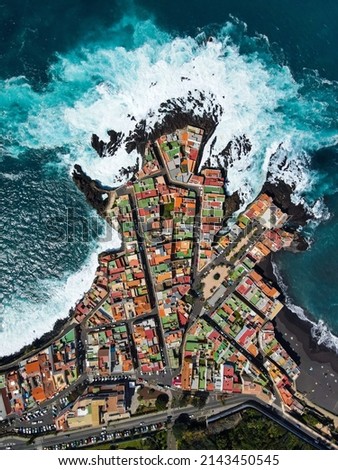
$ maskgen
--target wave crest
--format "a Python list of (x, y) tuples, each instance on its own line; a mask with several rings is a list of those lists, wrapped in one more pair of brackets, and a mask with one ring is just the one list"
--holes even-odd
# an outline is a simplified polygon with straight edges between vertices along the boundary
[[(244, 152), (234, 144), (223, 163), (228, 165), (228, 193), (238, 190), (245, 205), (259, 192), (268, 172), (271, 178), (284, 178), (295, 187), (295, 197), (303, 198), (313, 176), (308, 164), (311, 152), (324, 146), (337, 143), (337, 83), (320, 83), (321, 78), (310, 76), (297, 84), (289, 68), (276, 62), (267, 38), (263, 36), (248, 36), (245, 24), (234, 18), (220, 28), (208, 28), (196, 37), (173, 37), (158, 29), (151, 20), (141, 21), (135, 16), (126, 16), (121, 22), (108, 30), (104, 41), (83, 44), (66, 54), (58, 55), (49, 72), (50, 82), (44, 89), (37, 91), (23, 76), (2, 81), (0, 89), (0, 125), (6, 140), (2, 143), (1, 158), (12, 156), (28, 158), (28, 150), (55, 150), (59, 157), (56, 163), (63, 173), (69, 171), (76, 162), (94, 179), (98, 179), (105, 185), (115, 185), (119, 174), (119, 168), (134, 165), (137, 157), (136, 151), (127, 154), (124, 144), (120, 146), (113, 158), (98, 159), (90, 144), (91, 133), (97, 133), (104, 141), (108, 130), (112, 128), (127, 136), (135, 130), (135, 123), (145, 119), (148, 129), (152, 129), (158, 120), (163, 118), (161, 105), (169, 100), (182, 100), (182, 106), (189, 110), (192, 106), (186, 98), (189, 94), (197, 101), (202, 93), (210, 99), (202, 100), (200, 107), (193, 107), (196, 113), (210, 112), (211, 107), (218, 107), (224, 111), (218, 115), (218, 124), (214, 134), (214, 146), (209, 142), (205, 149), (204, 159), (214, 159), (239, 137), (248, 138), (251, 145), (249, 150)], [(43, 312), (50, 321), (63, 316), (79, 294), (72, 294), (60, 302), (51, 302), (48, 308), (53, 308), (53, 316), (47, 310)], [(14, 347), (10, 330), (11, 310), (7, 310), (3, 345)], [(36, 306), (37, 313), (30, 309), (29, 321), (40, 328), (48, 328), (47, 323), (41, 321), (40, 306)], [(56, 173), (55, 167), (48, 161), (46, 171)], [(205, 41), (210, 34), (215, 38), (212, 42)], [(271, 157), (279, 147), (279, 155)], [(280, 169), (282, 156), (285, 161)], [(91, 281), (88, 275), (87, 287)], [(82, 284), (76, 288), (84, 289)], [(22, 331), (26, 331), (22, 322)]]
[(314, 340), (320, 345), (322, 345), (338, 353), (338, 337), (333, 334), (330, 330), (328, 326), (324, 321), (320, 319), (317, 323), (312, 320), (308, 318), (303, 308), (294, 304), (288, 293), (288, 288), (284, 281), (276, 263), (272, 262), (273, 273), (277, 280), (278, 286), (280, 286), (282, 290), (285, 299), (284, 301), (285, 305), (301, 319), (311, 325), (311, 334)]
[[(196, 98), (202, 93), (213, 98), (213, 105), (224, 109), (215, 134), (217, 138), (211, 155), (220, 153), (234, 137), (245, 135), (253, 145), (250, 153), (234, 157), (229, 169), (229, 191), (241, 190), (246, 201), (258, 192), (266, 175), (271, 149), (283, 143), (290, 166), (287, 178), (297, 174), (297, 187), (307, 179), (305, 169), (293, 171), (309, 151), (334, 142), (335, 138), (332, 133), (332, 114), (327, 131), (324, 124), (328, 121), (326, 101), (322, 103), (316, 80), (316, 99), (307, 85), (309, 80), (301, 84), (295, 81), (289, 68), (278, 64), (269, 50), (269, 40), (261, 35), (248, 36), (245, 24), (234, 18), (222, 27), (212, 30), (214, 41), (206, 41), (207, 34), (203, 32), (196, 37), (172, 37), (158, 29), (151, 20), (140, 22), (136, 16), (128, 16), (108, 31), (105, 43), (90, 43), (59, 56), (50, 69), (50, 83), (42, 92), (35, 91), (23, 76), (6, 81), (0, 96), (0, 102), (6, 110), (0, 118), (6, 135), (13, 139), (7, 147), (14, 156), (28, 149), (67, 147), (70, 158), (65, 158), (63, 164), (70, 165), (78, 162), (86, 169), (91, 169), (93, 178), (99, 179), (106, 185), (115, 183), (118, 166), (126, 166), (135, 164), (136, 154), (128, 155), (122, 144), (113, 163), (107, 159), (92, 166), (95, 155), (89, 145), (91, 133), (95, 133), (104, 139), (108, 130), (113, 128), (127, 136), (134, 130), (135, 121), (146, 120), (149, 129), (161, 118), (160, 105), (170, 99), (181, 99), (191, 94)], [(127, 47), (121, 47), (120, 34), (124, 39), (127, 26), (133, 31)], [(328, 84), (322, 99), (328, 100)], [(323, 130), (320, 134), (316, 131), (320, 123)], [(331, 84), (331, 94), (335, 92), (335, 84)], [(184, 106), (189, 110), (189, 102), (185, 100)], [(244, 44), (246, 53), (239, 52)], [(210, 106), (205, 101), (204, 112)], [(270, 165), (271, 173), (275, 168)]]

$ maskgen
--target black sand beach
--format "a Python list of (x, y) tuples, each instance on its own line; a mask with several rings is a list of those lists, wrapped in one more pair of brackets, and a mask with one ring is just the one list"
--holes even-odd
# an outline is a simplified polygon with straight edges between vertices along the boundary
[[(310, 400), (314, 403), (338, 415), (338, 356), (335, 352), (330, 350), (323, 346), (319, 346), (313, 339), (311, 335), (311, 324), (300, 319), (296, 314), (285, 306), (275, 319), (275, 325), (278, 332), (277, 336), (281, 343), (299, 364), (301, 371), (299, 378), (297, 380), (297, 389), (305, 395)], [(260, 264), (260, 268), (264, 271), (264, 275), (278, 286), (277, 282), (272, 269), (271, 258), (269, 257)]]

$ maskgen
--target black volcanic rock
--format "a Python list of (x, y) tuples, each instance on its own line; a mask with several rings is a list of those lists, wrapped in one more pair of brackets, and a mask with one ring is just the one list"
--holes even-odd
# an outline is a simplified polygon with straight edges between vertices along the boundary
[[(190, 112), (184, 111), (183, 112), (181, 106), (175, 105), (169, 114), (166, 114), (162, 121), (155, 124), (154, 128), (149, 133), (146, 129), (146, 121), (140, 121), (135, 128), (133, 133), (126, 138), (126, 149), (129, 154), (132, 150), (137, 150), (142, 155), (149, 140), (154, 141), (156, 140), (164, 134), (169, 134), (173, 132), (177, 129), (181, 129), (189, 125), (195, 126), (204, 129), (205, 133), (205, 142), (214, 131), (217, 121), (213, 116), (206, 114), (202, 116), (196, 116), (193, 111)], [(165, 108), (165, 104), (162, 104), (162, 112)]]
[(107, 145), (106, 150), (109, 155), (110, 156), (114, 155), (123, 142), (124, 134), (121, 132), (117, 132), (113, 130), (108, 131), (108, 133), (110, 137), (110, 141)]
[(286, 251), (290, 251), (296, 253), (298, 252), (305, 251), (309, 248), (309, 244), (305, 238), (301, 235), (298, 233), (294, 233), (295, 237), (293, 242), (291, 246), (289, 248), (285, 248)]
[(231, 196), (227, 196), (225, 202), (225, 211), (224, 215), (226, 219), (230, 218), (240, 207), (241, 203), (241, 200), (237, 190)]
[(99, 139), (99, 137), (95, 134), (92, 135), (91, 144), (92, 146), (96, 151), (101, 158), (103, 155), (103, 153), (106, 147), (106, 143), (103, 141)]
[[(177, 129), (183, 128), (190, 125), (202, 128), (205, 132), (205, 141), (207, 141), (217, 125), (219, 117), (223, 111), (221, 106), (212, 102), (212, 96), (207, 100), (201, 92), (198, 99), (189, 92), (187, 98), (179, 98), (161, 103), (159, 110), (159, 120), (155, 125), (153, 129), (147, 128), (147, 124), (146, 120), (142, 120), (137, 123), (133, 131), (126, 137), (121, 132), (117, 132), (113, 130), (109, 131), (110, 141), (107, 143), (99, 139), (97, 135), (92, 135), (92, 146), (101, 157), (114, 155), (117, 149), (120, 145), (124, 145), (128, 154), (135, 150), (142, 156), (145, 150), (146, 145), (149, 140), (154, 141), (164, 134), (173, 132)], [(204, 109), (201, 115), (196, 114), (195, 108)], [(192, 110), (186, 110), (187, 102)], [(210, 104), (205, 108), (204, 106), (207, 101)], [(131, 120), (136, 120), (132, 116)]]
[(125, 147), (128, 154), (132, 152), (135, 148), (139, 154), (143, 155), (145, 150), (146, 144), (149, 139), (146, 130), (146, 122), (147, 121), (143, 120), (136, 124), (134, 131), (126, 139)]
[(91, 144), (96, 151), (100, 157), (113, 156), (121, 145), (123, 141), (124, 135), (122, 132), (117, 132), (113, 130), (109, 130), (108, 134), (111, 140), (107, 143), (102, 140), (95, 134), (92, 135)]
[[(130, 153), (135, 150), (143, 157), (148, 141), (155, 141), (162, 135), (190, 125), (202, 128), (204, 131), (204, 143), (209, 139), (215, 128), (223, 111), (222, 107), (215, 102), (215, 96), (211, 94), (206, 97), (204, 93), (194, 90), (194, 95), (190, 90), (187, 94), (187, 97), (167, 100), (161, 104), (158, 110), (158, 120), (152, 129), (147, 126), (147, 120), (142, 120), (138, 122), (128, 136), (114, 130), (110, 130), (108, 134), (110, 138), (109, 142), (102, 141), (96, 134), (92, 134), (92, 146), (96, 151), (100, 157), (113, 156), (119, 147), (124, 146), (127, 153)], [(154, 117), (154, 112), (150, 111), (147, 117)], [(128, 115), (130, 119), (135, 121), (134, 116)], [(199, 112), (195, 112), (198, 108)]]
[(73, 180), (78, 188), (85, 194), (87, 200), (92, 206), (100, 215), (104, 215), (106, 206), (106, 201), (103, 197), (107, 192), (107, 191), (99, 187), (97, 182), (91, 179), (82, 169), (80, 165), (75, 165), (74, 170), (72, 176)]
[(74, 315), (74, 310), (70, 309), (67, 317), (56, 321), (52, 329), (41, 336), (35, 339), (29, 344), (24, 346), (18, 351), (12, 354), (5, 356), (0, 357), (0, 370), (3, 371), (7, 369), (13, 368), (13, 363), (19, 360), (22, 360), (24, 356), (32, 354), (35, 351), (41, 350), (43, 348), (47, 347), (48, 344), (56, 339), (66, 325)]
[(272, 197), (277, 206), (281, 208), (284, 212), (288, 213), (291, 217), (288, 223), (288, 227), (296, 229), (300, 226), (304, 226), (311, 218), (311, 216), (307, 211), (302, 204), (296, 204), (292, 202), (291, 197), (293, 193), (294, 189), (289, 185), (283, 181), (279, 179), (278, 183), (273, 183), (269, 182), (269, 174), (267, 180), (264, 184), (262, 189), (262, 193), (265, 193)]
[(241, 155), (247, 155), (251, 151), (252, 145), (250, 141), (245, 135), (241, 135), (243, 136), (236, 137), (231, 141), (228, 144), (220, 153), (219, 156), (224, 158), (227, 163), (232, 163), (232, 157), (235, 152), (238, 159), (241, 159)]

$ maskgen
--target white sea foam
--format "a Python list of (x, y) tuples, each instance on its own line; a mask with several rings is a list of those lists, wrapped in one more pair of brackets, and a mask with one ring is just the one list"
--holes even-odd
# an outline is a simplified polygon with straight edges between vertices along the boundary
[(313, 324), (311, 331), (313, 337), (319, 345), (324, 345), (329, 348), (338, 353), (338, 339), (330, 330), (323, 320), (319, 320), (317, 324)]
[(4, 172), (0, 173), (0, 178), (1, 178), (12, 181), (19, 181), (23, 176), (23, 174), (21, 173), (7, 173)]
[(285, 298), (285, 305), (301, 319), (311, 325), (311, 333), (313, 337), (319, 345), (323, 345), (332, 350), (338, 353), (338, 337), (333, 334), (330, 330), (327, 324), (320, 318), (317, 323), (309, 319), (304, 310), (299, 306), (295, 305), (290, 297), (287, 286), (284, 281), (276, 263), (273, 262), (272, 265), (274, 274), (277, 280), (279, 287), (281, 288)]
[[(318, 143), (307, 125), (305, 116), (287, 120), (288, 106), (294, 112), (299, 95), (299, 85), (295, 82), (289, 69), (285, 67), (267, 65), (257, 54), (253, 57), (240, 54), (238, 45), (232, 42), (231, 34), (236, 25), (229, 23), (218, 33), (217, 40), (208, 43), (189, 37), (172, 39), (154, 27), (150, 21), (141, 23), (134, 18), (126, 18), (123, 22), (123, 28), (129, 23), (134, 29), (134, 43), (141, 45), (135, 49), (129, 50), (114, 46), (113, 37), (111, 46), (92, 45), (86, 49), (75, 50), (59, 59), (51, 68), (51, 84), (42, 96), (32, 90), (23, 78), (6, 82), (9, 95), (19, 95), (23, 104), (29, 109), (28, 119), (11, 134), (18, 134), (19, 148), (51, 148), (68, 146), (70, 158), (64, 158), (63, 163), (71, 166), (77, 161), (93, 178), (101, 180), (103, 184), (115, 185), (119, 167), (135, 164), (136, 152), (128, 155), (122, 144), (113, 158), (97, 159), (89, 144), (90, 136), (94, 132), (107, 141), (106, 132), (112, 128), (128, 136), (135, 126), (135, 121), (146, 119), (149, 130), (163, 117), (158, 111), (161, 104), (169, 99), (187, 98), (188, 93), (199, 99), (201, 91), (205, 97), (200, 107), (185, 101), (184, 108), (188, 110), (194, 107), (195, 114), (201, 114), (218, 104), (223, 108), (215, 134), (217, 139), (213, 151), (215, 156), (236, 136), (246, 135), (251, 140), (252, 150), (246, 155), (233, 153), (228, 175), (230, 193), (238, 189), (246, 202), (259, 191), (268, 169), (273, 172), (275, 167), (269, 165), (270, 151), (281, 143), (291, 151), (288, 157), (292, 164), (289, 172), (284, 172), (283, 176), (287, 181), (297, 179), (297, 191), (301, 192), (308, 179), (303, 166), (301, 171), (296, 164), (304, 158), (304, 148), (315, 147)], [(141, 40), (151, 30), (153, 40), (145, 43)], [(301, 127), (296, 119), (305, 120)], [(94, 84), (92, 76), (99, 77)], [(72, 91), (82, 89), (82, 93)]]
[(96, 269), (98, 265), (98, 254), (103, 251), (119, 247), (121, 242), (117, 232), (113, 229), (111, 239), (108, 241), (94, 242), (90, 250), (90, 254), (84, 264), (78, 272), (70, 275), (65, 274), (64, 279), (57, 281), (40, 279), (37, 289), (46, 293), (45, 301), (37, 303), (24, 301), (19, 298), (15, 299), (10, 306), (3, 307), (0, 311), (0, 323), (1, 327), (0, 338), (0, 357), (17, 351), (22, 347), (52, 329), (56, 321), (66, 317), (71, 307), (74, 307), (76, 303), (88, 289), (93, 281)]
[[(218, 115), (218, 125), (215, 131), (216, 143), (211, 151), (210, 144), (206, 146), (204, 158), (214, 158), (236, 137), (245, 135), (251, 141), (252, 149), (246, 155), (233, 146), (228, 163), (228, 189), (230, 193), (238, 190), (245, 206), (259, 191), (269, 170), (271, 180), (281, 177), (295, 188), (295, 201), (299, 201), (311, 182), (309, 171), (309, 151), (331, 144), (337, 137), (324, 129), (319, 137), (314, 131), (324, 120), (316, 100), (307, 100), (300, 85), (295, 82), (289, 69), (263, 60), (268, 46), (267, 38), (259, 37), (256, 44), (264, 43), (264, 53), (261, 58), (259, 50), (247, 55), (241, 54), (233, 35), (236, 28), (244, 26), (234, 19), (218, 32), (216, 40), (207, 43), (203, 42), (204, 32), (197, 38), (172, 38), (157, 29), (151, 21), (142, 22), (133, 17), (126, 17), (108, 33), (105, 44), (92, 43), (59, 57), (50, 70), (50, 83), (43, 92), (35, 91), (23, 76), (3, 81), (0, 91), (0, 102), (6, 103), (6, 109), (0, 121), (6, 136), (6, 151), (17, 157), (23, 150), (36, 149), (43, 150), (64, 149), (58, 165), (71, 171), (74, 163), (79, 163), (92, 178), (100, 180), (104, 185), (116, 185), (119, 169), (134, 164), (137, 156), (135, 152), (128, 154), (122, 144), (113, 157), (99, 159), (90, 146), (90, 137), (93, 132), (106, 141), (109, 128), (122, 132), (126, 138), (134, 129), (135, 123), (145, 118), (149, 130), (164, 116), (158, 111), (164, 101), (184, 99), (181, 107), (201, 115), (219, 105), (223, 112)], [(50, 328), (57, 318), (63, 318), (81, 293), (89, 287), (96, 265), (97, 247), (81, 271), (61, 284), (42, 284), (53, 298), (47, 305), (24, 305), (19, 302), (7, 310), (4, 319), (0, 354), (11, 352)], [(125, 38), (125, 27), (133, 29), (128, 50), (118, 44), (120, 36)], [(185, 100), (189, 93), (202, 103), (199, 107)], [(287, 158), (281, 170), (278, 165), (283, 157)], [(18, 328), (24, 333), (18, 339)], [(13, 318), (18, 318), (14, 331)], [(31, 324), (36, 332), (28, 331)]]
[(312, 216), (311, 219), (308, 224), (307, 230), (311, 232), (321, 223), (330, 219), (331, 215), (329, 210), (328, 208), (325, 204), (323, 198), (319, 198), (313, 205), (309, 205), (306, 201), (304, 201), (304, 205)]

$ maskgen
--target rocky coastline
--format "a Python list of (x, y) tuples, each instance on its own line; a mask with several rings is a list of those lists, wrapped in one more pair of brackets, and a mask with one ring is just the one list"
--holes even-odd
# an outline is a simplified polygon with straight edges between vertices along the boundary
[(22, 347), (20, 350), (12, 354), (0, 357), (0, 371), (3, 371), (9, 368), (18, 361), (22, 360), (26, 357), (33, 355), (34, 353), (47, 347), (60, 336), (63, 331), (68, 323), (72, 319), (74, 312), (73, 308), (71, 308), (68, 313), (67, 317), (62, 319), (58, 319), (55, 323), (52, 329), (41, 336), (37, 338), (31, 343)]
[(114, 155), (116, 151), (122, 143), (124, 136), (123, 132), (117, 132), (113, 130), (109, 130), (108, 134), (110, 138), (109, 142), (107, 143), (102, 140), (95, 134), (92, 135), (91, 145), (96, 151), (101, 158), (107, 155)]
[[(335, 391), (337, 388), (338, 366), (337, 353), (323, 344), (320, 344), (314, 339), (311, 331), (312, 327), (310, 321), (303, 320), (285, 304), (287, 300), (282, 292), (280, 299), (285, 305), (273, 321), (277, 339), (296, 362), (300, 366), (301, 372), (297, 380), (297, 389), (304, 394), (312, 401), (323, 408), (337, 414), (338, 404), (337, 397)], [(273, 270), (274, 254), (267, 256), (259, 265), (258, 268), (263, 275), (271, 284), (280, 290), (278, 282)], [(306, 311), (306, 315), (311, 321), (311, 313)]]
[[(160, 113), (167, 113), (170, 107), (170, 113), (165, 115), (162, 121), (157, 123), (151, 131), (147, 131), (145, 119), (136, 124), (134, 131), (123, 141), (123, 135), (113, 130), (107, 131), (110, 138), (109, 143), (99, 139), (97, 135), (93, 134), (91, 142), (94, 149), (101, 158), (113, 158), (118, 146), (124, 145), (128, 154), (135, 150), (142, 156), (149, 141), (154, 141), (164, 134), (173, 132), (177, 129), (190, 125), (201, 127), (205, 131), (200, 153), (202, 154), (205, 143), (209, 140), (217, 124), (217, 118), (216, 113), (212, 114), (206, 113), (201, 116), (196, 116), (193, 111), (182, 111), (182, 103), (177, 103), (170, 101), (161, 104)], [(100, 182), (91, 179), (82, 169), (80, 165), (75, 165), (72, 175), (73, 180), (80, 191), (84, 193), (87, 202), (104, 218), (108, 200), (109, 190), (101, 185)], [(239, 209), (239, 198), (237, 192), (234, 195), (230, 196), (227, 205), (227, 213), (229, 215)], [(122, 168), (120, 172), (121, 177), (126, 177), (130, 179), (138, 171), (138, 160), (134, 167)]]
[(268, 173), (266, 181), (263, 186), (261, 192), (266, 194), (272, 197), (276, 205), (286, 213), (288, 214), (289, 218), (285, 226), (285, 227), (289, 232), (294, 233), (295, 238), (293, 243), (288, 250), (294, 252), (304, 251), (308, 249), (309, 244), (305, 238), (298, 231), (298, 229), (305, 226), (311, 219), (311, 215), (302, 204), (295, 204), (292, 200), (293, 188), (282, 180), (280, 180), (276, 183), (271, 183), (269, 180), (269, 175)]
[[(123, 135), (112, 130), (108, 132), (110, 139), (108, 143), (102, 141), (94, 134), (92, 138), (92, 145), (100, 157), (109, 157), (113, 158), (118, 146), (125, 145), (126, 151), (130, 153), (134, 150), (143, 156), (146, 145), (149, 140), (153, 141), (165, 133), (169, 133), (188, 124), (203, 128), (205, 132), (203, 142), (203, 146), (211, 137), (217, 125), (217, 115), (223, 111), (215, 108), (212, 113), (205, 112), (202, 116), (198, 116), (192, 111), (182, 111), (183, 103), (169, 101), (161, 105), (160, 112), (164, 114), (163, 120), (155, 125), (152, 130), (147, 130), (145, 121), (136, 124), (134, 132), (124, 139)], [(282, 181), (271, 183), (268, 175), (262, 191), (271, 196), (279, 207), (290, 215), (287, 229), (295, 232), (296, 236), (295, 244), (290, 248), (294, 251), (306, 250), (308, 246), (306, 240), (296, 232), (299, 226), (304, 226), (311, 217), (301, 204), (294, 204), (291, 197), (294, 189)], [(75, 184), (84, 194), (88, 203), (97, 211), (100, 216), (105, 217), (111, 189), (104, 188), (99, 182), (92, 179), (85, 173), (79, 165), (75, 165), (72, 177)], [(0, 369), (35, 350), (43, 348), (59, 334), (72, 316), (72, 309), (68, 317), (57, 321), (52, 330), (14, 354), (0, 358)], [(234, 144), (243, 153), (250, 151), (251, 146), (250, 142), (244, 135), (227, 144), (222, 156), (226, 159), (229, 155)], [(240, 207), (241, 202), (239, 194), (236, 192), (226, 198), (225, 218), (230, 218)], [(270, 258), (264, 269), (271, 281), (276, 283), (272, 270)], [(138, 168), (123, 169), (125, 175), (134, 174)], [(190, 96), (187, 100), (191, 102), (197, 99)], [(201, 103), (195, 103), (200, 106), (204, 97), (201, 96)]]
[(109, 192), (105, 189), (103, 189), (100, 183), (90, 178), (82, 169), (80, 165), (75, 165), (72, 175), (73, 180), (76, 185), (80, 191), (84, 193), (87, 201), (98, 213), (100, 215), (104, 217), (107, 203), (106, 199)]
[[(108, 142), (99, 139), (97, 135), (93, 134), (91, 144), (100, 157), (113, 157), (118, 147), (124, 145), (127, 153), (130, 153), (136, 149), (139, 155), (143, 155), (148, 141), (154, 141), (164, 134), (168, 134), (186, 126), (190, 125), (203, 128), (205, 132), (204, 141), (208, 141), (218, 123), (218, 114), (223, 112), (218, 104), (212, 112), (205, 111), (200, 117), (193, 111), (184, 110), (185, 100), (179, 98), (177, 101), (169, 100), (161, 104), (158, 113), (164, 116), (151, 129), (147, 127), (147, 120), (142, 120), (136, 124), (134, 130), (126, 137), (120, 132), (111, 130), (107, 133), (110, 138)], [(189, 93), (186, 101), (191, 105), (198, 107), (203, 108), (203, 101), (205, 97), (201, 94), (200, 99), (196, 99)], [(132, 116), (131, 120), (136, 120)]]
[(295, 204), (292, 200), (292, 195), (295, 189), (280, 179), (277, 184), (269, 181), (270, 177), (269, 172), (266, 179), (261, 191), (273, 197), (275, 203), (279, 207), (291, 217), (286, 225), (290, 228), (296, 229), (301, 226), (305, 226), (307, 222), (311, 219), (311, 214), (306, 210), (302, 204)]

